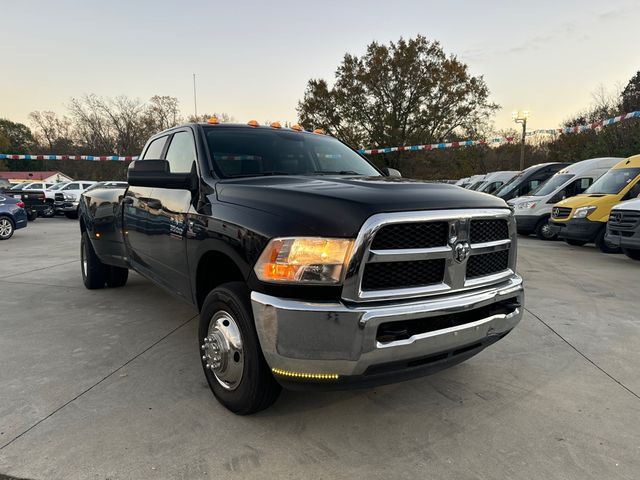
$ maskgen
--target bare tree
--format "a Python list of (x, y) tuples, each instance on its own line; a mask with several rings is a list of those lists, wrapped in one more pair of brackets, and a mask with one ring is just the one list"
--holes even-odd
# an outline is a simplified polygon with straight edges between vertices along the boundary
[(60, 148), (67, 149), (73, 145), (71, 130), (72, 131), (71, 120), (67, 117), (58, 118), (57, 114), (51, 111), (34, 111), (29, 114), (29, 119), (34, 128), (34, 136), (36, 141), (41, 147), (46, 149), (50, 152), (53, 152)]

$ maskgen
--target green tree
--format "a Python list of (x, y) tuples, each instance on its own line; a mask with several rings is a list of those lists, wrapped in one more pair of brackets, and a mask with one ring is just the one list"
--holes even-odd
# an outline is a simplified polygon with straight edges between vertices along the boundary
[(640, 111), (640, 71), (638, 71), (634, 77), (630, 80), (624, 89), (621, 94), (622, 106), (623, 113), (629, 113), (635, 111)]
[(452, 55), (447, 55), (437, 41), (430, 41), (420, 35), (409, 40), (401, 39), (386, 45), (372, 42), (362, 57), (346, 54), (336, 72), (333, 88), (324, 79), (310, 79), (303, 98), (298, 105), (298, 113), (302, 124), (307, 128), (324, 128), (354, 146), (387, 146), (438, 142), (479, 130), (479, 126), (487, 123), (498, 106), (489, 101), (489, 90), (482, 76), (471, 76), (467, 66)]
[(5, 119), (0, 119), (0, 136), (4, 137), (5, 149), (11, 150), (8, 152), (2, 152), (4, 153), (25, 154), (30, 152), (30, 150), (34, 145), (34, 139), (30, 130), (26, 125)]

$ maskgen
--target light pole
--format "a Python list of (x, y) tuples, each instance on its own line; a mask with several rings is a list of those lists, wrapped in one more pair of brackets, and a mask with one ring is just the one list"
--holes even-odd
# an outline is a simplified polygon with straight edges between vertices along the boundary
[(525, 110), (526, 111), (516, 111), (512, 112), (512, 117), (515, 123), (519, 123), (522, 124), (521, 152), (520, 157), (520, 171), (524, 170), (525, 141), (526, 135), (526, 129), (527, 119), (529, 115), (529, 112)]

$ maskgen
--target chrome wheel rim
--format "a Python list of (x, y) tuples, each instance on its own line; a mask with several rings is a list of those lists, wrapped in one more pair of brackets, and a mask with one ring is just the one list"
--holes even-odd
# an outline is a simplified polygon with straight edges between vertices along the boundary
[(12, 227), (11, 223), (8, 219), (2, 218), (4, 219), (0, 219), (0, 237), (4, 238), (8, 238), (10, 235), (12, 231)]
[(205, 369), (211, 372), (221, 386), (227, 390), (235, 390), (242, 380), (244, 367), (244, 357), (242, 337), (238, 326), (232, 315), (225, 311), (221, 310), (214, 314), (209, 324), (208, 333), (203, 342), (201, 348), (203, 352), (202, 359)]
[(554, 233), (552, 231), (548, 222), (544, 224), (541, 229), (542, 234), (545, 238), (549, 238), (553, 237)]

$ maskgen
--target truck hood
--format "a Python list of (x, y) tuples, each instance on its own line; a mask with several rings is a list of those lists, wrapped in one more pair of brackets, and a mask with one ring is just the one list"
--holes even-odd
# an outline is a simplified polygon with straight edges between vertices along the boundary
[(322, 236), (354, 237), (366, 219), (376, 213), (427, 210), (483, 208), (507, 208), (506, 203), (497, 197), (464, 189), (457, 186), (398, 178), (382, 177), (283, 176), (274, 176), (245, 179), (223, 180), (216, 184), (217, 197), (219, 201), (260, 210), (290, 219), (312, 229)]
[(619, 210), (617, 209), (626, 210), (631, 210), (640, 211), (640, 198), (635, 198), (637, 199), (633, 199), (622, 202), (618, 204), (613, 207), (613, 210)]

